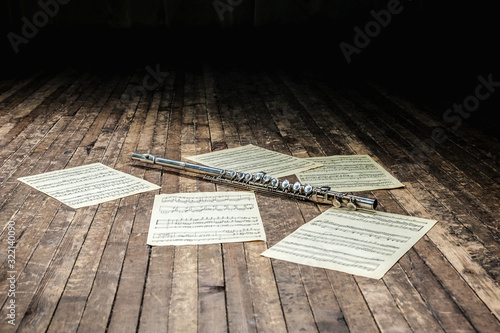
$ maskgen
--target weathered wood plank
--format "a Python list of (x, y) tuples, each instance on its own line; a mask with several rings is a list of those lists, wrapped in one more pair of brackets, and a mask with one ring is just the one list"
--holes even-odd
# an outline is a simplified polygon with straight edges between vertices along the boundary
[[(7, 326), (6, 322), (1, 322), (3, 332), (13, 331), (18, 328), (21, 330), (25, 329), (28, 330), (32, 329), (30, 322), (30, 318), (50, 318), (50, 314), (46, 314), (44, 307), (38, 307), (38, 296), (36, 292), (40, 289), (40, 285), (53, 256), (55, 252), (64, 248), (63, 236), (67, 230), (74, 215), (74, 211), (66, 207), (61, 207), (57, 212), (53, 218), (50, 225), (40, 239), (35, 250), (16, 281), (16, 289), (23, 292), (16, 293), (16, 302), (18, 306), (16, 308), (16, 326)], [(61, 266), (58, 271), (51, 274), (61, 273)]]
[(357, 279), (358, 285), (365, 298), (368, 305), (378, 326), (382, 332), (413, 332), (397, 305), (388, 288), (382, 280), (378, 280), (359, 277)]
[(202, 245), (198, 247), (198, 298), (199, 302), (198, 309), (197, 332), (227, 332), (227, 326), (224, 275), (224, 269), (222, 259), (222, 250), (220, 244), (211, 244), (209, 245)]
[(365, 300), (353, 276), (345, 273), (327, 270), (328, 277), (334, 289), (336, 297), (350, 332), (377, 332), (379, 329), (371, 313), (371, 310)]
[[(171, 300), (168, 317), (168, 331), (174, 331), (196, 332), (198, 325), (198, 308), (199, 304), (198, 295), (198, 278), (197, 274), (198, 256), (198, 245), (191, 245), (187, 246), (177, 246), (174, 250), (174, 257)], [(196, 126), (195, 114), (192, 99), (192, 88), (188, 83), (192, 83), (192, 73), (188, 70), (184, 74), (183, 81), (184, 85), (183, 90), (183, 99), (182, 106), (176, 111), (180, 113), (180, 150), (181, 156), (188, 156), (196, 154), (195, 126)], [(193, 177), (180, 177), (179, 184), (179, 192), (186, 193), (196, 192), (196, 186), (197, 180)]]
[[(105, 329), (108, 325), (121, 274), (123, 269), (126, 251), (133, 223), (133, 217), (140, 196), (130, 196), (113, 202), (118, 208), (104, 249), (100, 261), (88, 300), (79, 325), (79, 330), (98, 331)], [(135, 99), (136, 103), (132, 103), (124, 111), (114, 132), (109, 145), (104, 153), (103, 162), (109, 164), (117, 169), (128, 173), (133, 172), (130, 161), (130, 154), (137, 146), (140, 132), (144, 125), (147, 116), (148, 96), (143, 96)], [(138, 170), (141, 177), (144, 170)], [(115, 151), (120, 151), (119, 156)]]
[(247, 267), (249, 274), (249, 283), (251, 288), (251, 292), (253, 300), (253, 305), (257, 330), (265, 332), (286, 332), (286, 327), (274, 276), (270, 259), (259, 255), (267, 249), (265, 242), (249, 242), (245, 244), (247, 263)]
[[(61, 95), (48, 106), (43, 107), (39, 106), (40, 112), (35, 116), (35, 112), (31, 113), (30, 121), (23, 131), (7, 144), (7, 138), (2, 138), (4, 148), (0, 153), (0, 161), (2, 161), (2, 169), (0, 178), (2, 183), (6, 181), (11, 173), (17, 168), (43, 138), (55, 123), (64, 115), (63, 108), (77, 108), (86, 102), (86, 98), (75, 92), (82, 86), (82, 80), (75, 80), (68, 89), (64, 91)], [(87, 95), (91, 93), (92, 89), (88, 85), (83, 88)], [(86, 80), (88, 84), (92, 84), (92, 80)]]
[(25, 89), (30, 86), (33, 81), (40, 79), (40, 75), (44, 72), (39, 70), (34, 73), (30, 74), (26, 77), (12, 78), (14, 79), (2, 81), (2, 85), (0, 91), (1, 92), (0, 99), (0, 110), (6, 111), (6, 113), (10, 111), (9, 108), (2, 104), (8, 98), (12, 98), (13, 95), (22, 95), (21, 89)]
[[(151, 252), (139, 326), (139, 331), (143, 332), (158, 331), (166, 331), (170, 321), (169, 315), (172, 296), (173, 280), (174, 260), (175, 252), (174, 247), (167, 246), (165, 247), (156, 246), (151, 248)], [(154, 145), (153, 153), (173, 159), (180, 160), (180, 151), (181, 113), (183, 102), (184, 77), (182, 73), (177, 73), (172, 75), (173, 91), (168, 99), (171, 106), (163, 111), (169, 113), (167, 118), (165, 114), (165, 122), (166, 124), (164, 128), (156, 127), (156, 136), (161, 143), (166, 145), (166, 150), (160, 145)], [(161, 178), (161, 193), (174, 193), (178, 192), (179, 186), (179, 178), (177, 174), (172, 172), (165, 172), (155, 166), (152, 171), (153, 175), (155, 170)]]
[(139, 332), (160, 332), (167, 331), (169, 323), (169, 312), (172, 290), (174, 254), (174, 247), (152, 247), (150, 257), (147, 277), (139, 326)]
[(6, 110), (2, 114), (1, 118), (2, 122), (2, 126), (5, 125), (11, 126), (13, 122), (11, 121), (16, 117), (16, 113), (12, 111), (19, 105), (26, 101), (27, 98), (54, 78), (57, 73), (52, 73), (45, 71), (40, 71), (36, 74), (33, 74), (33, 80), (27, 80), (30, 81), (22, 92), (18, 94), (12, 94), (8, 97), (3, 100), (0, 105), (0, 110)]
[[(255, 307), (249, 283), (249, 272), (246, 262), (245, 245), (242, 243), (228, 243), (222, 244), (223, 252), (223, 258), (226, 300), (226, 312), (229, 331), (255, 332), (257, 328), (256, 326), (255, 311), (259, 311)], [(228, 102), (228, 94), (233, 95), (234, 91), (226, 88), (227, 81), (223, 77), (224, 73), (216, 71), (213, 76), (216, 82), (215, 88), (217, 92), (217, 99), (221, 125), (224, 131), (225, 145), (229, 148), (237, 147), (241, 145), (240, 138), (241, 135), (240, 128), (249, 128), (245, 125), (241, 127), (239, 123), (230, 119), (240, 119), (236, 113), (237, 111), (241, 111), (241, 107)], [(222, 186), (217, 186), (217, 190), (235, 190), (234, 188)], [(242, 134), (248, 136), (248, 132)]]
[(415, 289), (402, 269), (399, 263), (386, 273), (384, 277), (384, 281), (388, 286), (389, 291), (394, 298), (402, 314), (405, 318), (412, 330), (416, 332), (425, 331), (440, 332), (444, 332), (435, 317), (434, 317), (419, 293)]
[(196, 332), (198, 324), (197, 321), (198, 296), (197, 273), (197, 251), (198, 247), (196, 245), (176, 246), (175, 251), (172, 281), (171, 302), (169, 309), (168, 318), (168, 331)]
[[(141, 195), (137, 209), (132, 234), (140, 235), (141, 241), (138, 246), (146, 247), (148, 251), (138, 260), (142, 260), (144, 265), (147, 265), (143, 285), (135, 286), (141, 288), (142, 292), (139, 304), (140, 308), (137, 312), (138, 317), (137, 326), (137, 331), (160, 331), (167, 327), (164, 321), (167, 317), (162, 306), (148, 307), (152, 303), (147, 301), (152, 296), (150, 292), (152, 283), (164, 284), (163, 288), (169, 290), (171, 278), (167, 279), (163, 281), (164, 276), (158, 277), (154, 271), (154, 266), (151, 262), (157, 258), (153, 255), (158, 247), (152, 248), (146, 244), (151, 214), (151, 204), (154, 200), (154, 195), (159, 194), (155, 191), (151, 191)], [(171, 85), (167, 83), (158, 104), (151, 107), (154, 109), (158, 106), (157, 118), (150, 132), (143, 133), (146, 136), (152, 136), (152, 144), (150, 148), (151, 153), (164, 156), (166, 147), (166, 137), (165, 128), (168, 128), (170, 117), (169, 110), (161, 110), (162, 103), (166, 100), (170, 100), (172, 94), (166, 89)], [(161, 172), (155, 169), (151, 168), (145, 170), (144, 179), (156, 184), (161, 184)], [(163, 293), (162, 287), (158, 288), (153, 288), (154, 292)], [(165, 267), (170, 267), (166, 262), (160, 271), (161, 273)], [(149, 147), (140, 147), (138, 145), (137, 150), (146, 149)], [(113, 318), (115, 312), (119, 315), (119, 311), (113, 310)], [(146, 318), (152, 318), (148, 321)]]
[[(233, 255), (239, 255), (241, 260), (233, 259), (225, 255), (224, 266), (226, 274), (234, 275), (242, 284), (233, 284), (232, 280), (226, 278), (226, 285), (229, 310), (232, 303), (244, 310), (245, 315), (236, 317), (230, 309), (228, 314), (230, 330), (239, 329), (247, 331), (259, 330), (268, 327), (278, 332), (285, 330), (285, 325), (283, 320), (281, 308), (279, 307), (277, 290), (273, 287), (269, 290), (261, 290), (259, 283), (263, 281), (274, 281), (270, 260), (254, 259), (258, 254), (249, 251), (259, 248), (264, 249), (263, 244), (258, 243), (234, 244), (224, 244), (224, 250)], [(212, 118), (215, 122), (220, 119), (228, 147), (236, 147), (245, 142), (255, 143), (255, 139), (247, 120), (243, 126), (233, 127), (230, 119), (238, 119), (238, 123), (248, 114), (243, 105), (239, 104), (237, 99), (233, 101), (227, 95), (228, 91), (236, 99), (238, 88), (226, 89), (225, 85), (228, 79), (221, 77), (225, 74), (217, 70), (213, 76), (218, 83), (217, 88), (217, 105), (220, 111), (220, 117)], [(234, 190), (234, 188), (223, 186), (218, 186), (219, 190)]]
[(209, 65), (205, 63), (203, 69), (204, 71), (205, 97), (205, 104), (210, 132), (211, 148), (212, 151), (221, 150), (227, 148), (225, 140), (225, 135), (220, 113), (218, 109), (219, 108), (218, 104), (217, 91), (215, 86), (214, 69)]
[(45, 107), (44, 103), (49, 102), (61, 94), (71, 77), (71, 73), (67, 72), (58, 73), (49, 81), (41, 86), (30, 95), (19, 95), (27, 98), (23, 101), (16, 104), (9, 114), (11, 119), (2, 119), (2, 124), (5, 124), (0, 129), (0, 135), (2, 146), (11, 140), (29, 123), (32, 117), (29, 115), (34, 112), (34, 118)]
[[(198, 332), (227, 332), (226, 299), (224, 276), (224, 270), (221, 243), (198, 246), (198, 321)], [(211, 152), (211, 132), (208, 107), (207, 97), (205, 73), (202, 66), (194, 71), (193, 86), (193, 94), (195, 129), (194, 135), (198, 144), (196, 149), (198, 154)], [(199, 179), (198, 182), (198, 191), (203, 192), (213, 192), (217, 189), (213, 183)], [(214, 120), (210, 123), (214, 125)]]
[[(113, 332), (124, 332), (125, 330), (131, 332), (136, 332), (137, 328), (143, 295), (145, 281), (149, 254), (149, 247), (146, 243), (149, 226), (150, 214), (137, 214), (135, 206), (134, 208), (134, 224), (133, 224), (121, 274), (118, 288), (113, 306), (113, 312), (108, 327), (108, 331)], [(142, 106), (148, 110), (144, 124), (138, 133), (130, 130), (129, 135), (138, 137), (137, 147), (133, 151), (150, 150), (154, 140), (155, 125), (158, 120), (158, 109), (160, 101), (161, 93), (154, 93), (150, 104)], [(145, 170), (141, 168), (132, 168), (129, 173), (139, 178), (143, 178)], [(129, 147), (124, 147), (122, 153), (126, 156), (130, 156), (131, 152)], [(149, 205), (154, 199), (153, 193), (141, 194), (141, 198), (147, 195), (150, 200)]]
[(49, 331), (54, 332), (66, 331), (67, 332), (75, 332), (79, 325), (84, 308), (94, 280), (100, 257), (110, 231), (111, 225), (110, 220), (113, 220), (116, 213), (116, 205), (105, 203), (99, 206), (86, 233), (85, 240), (74, 262), (73, 266), (67, 276), (61, 276), (60, 280), (52, 279), (51, 283), (60, 288), (64, 287), (58, 294), (54, 293), (57, 296), (58, 302), (50, 322)]
[(224, 263), (224, 274), (227, 298), (227, 313), (229, 330), (241, 332), (256, 332), (256, 323), (254, 317), (254, 311), (252, 301), (251, 293), (247, 271), (246, 258), (244, 250), (244, 246), (240, 243), (228, 243), (223, 245)]

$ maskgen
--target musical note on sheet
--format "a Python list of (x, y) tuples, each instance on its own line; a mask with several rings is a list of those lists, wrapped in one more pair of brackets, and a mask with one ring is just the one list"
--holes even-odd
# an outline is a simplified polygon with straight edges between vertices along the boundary
[(273, 151), (250, 144), (240, 147), (223, 150), (194, 156), (186, 158), (192, 161), (212, 167), (228, 170), (232, 170), (249, 173), (265, 172), (275, 177), (279, 177), (286, 176), (316, 168), (321, 167), (322, 163), (317, 163), (303, 158), (299, 158)]
[(332, 190), (341, 192), (362, 191), (381, 189), (389, 189), (403, 187), (405, 186), (396, 179), (377, 163), (369, 155), (337, 155), (335, 156), (307, 158), (305, 159), (317, 163), (323, 164), (323, 167), (303, 172), (297, 174), (297, 178), (304, 184), (310, 184), (314, 186), (330, 186)]
[(92, 205), (148, 191), (159, 189), (161, 187), (144, 180), (119, 171), (99, 163), (87, 165), (30, 176), (19, 178), (18, 180), (52, 197), (73, 208), (78, 208)]
[(155, 199), (150, 224), (147, 243), (151, 245), (174, 245), (205, 244), (252, 241), (257, 240), (266, 241), (265, 233), (254, 193), (238, 191), (239, 192), (213, 192), (170, 194), (156, 195)]
[(377, 279), (381, 278), (437, 221), (414, 217), (382, 212), (369, 213), (334, 209), (330, 209), (307, 223), (263, 253), (264, 256), (312, 266), (325, 268)]

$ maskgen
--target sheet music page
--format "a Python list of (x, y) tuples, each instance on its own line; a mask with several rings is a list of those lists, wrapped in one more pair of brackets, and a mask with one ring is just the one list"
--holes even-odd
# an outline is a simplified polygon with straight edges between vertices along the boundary
[(403, 187), (405, 186), (396, 179), (368, 155), (335, 155), (337, 156), (306, 158), (306, 160), (325, 165), (320, 168), (296, 174), (299, 180), (302, 184), (310, 184), (317, 187), (324, 186), (330, 186), (332, 190), (342, 192), (363, 191), (381, 189), (389, 189)]
[(187, 245), (253, 241), (258, 240), (265, 241), (266, 237), (254, 192), (236, 191), (238, 192), (211, 192), (166, 194), (156, 195), (150, 223), (147, 244), (152, 245)]
[(274, 177), (281, 177), (290, 175), (322, 166), (322, 164), (303, 158), (298, 158), (249, 144), (245, 146), (218, 151), (189, 157), (186, 159), (208, 166), (228, 170), (233, 170), (239, 172), (253, 173), (264, 172)]
[(379, 279), (438, 221), (382, 212), (369, 213), (331, 208), (304, 225), (269, 249), (262, 253), (263, 256), (318, 267), (335, 270), (366, 277)]
[(144, 180), (111, 168), (100, 163), (92, 164), (30, 176), (18, 178), (18, 180), (48, 195), (73, 208), (78, 208), (93, 205), (144, 192), (158, 189), (161, 187)]

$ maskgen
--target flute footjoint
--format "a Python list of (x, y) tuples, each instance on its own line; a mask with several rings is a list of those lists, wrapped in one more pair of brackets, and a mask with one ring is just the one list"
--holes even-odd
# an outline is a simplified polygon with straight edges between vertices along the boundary
[(132, 153), (131, 159), (151, 164), (155, 164), (176, 169), (202, 174), (204, 179), (217, 183), (253, 191), (288, 197), (300, 200), (332, 205), (337, 208), (346, 208), (350, 210), (363, 209), (374, 210), (377, 206), (377, 200), (345, 193), (333, 191), (328, 186), (314, 187), (308, 184), (303, 185), (299, 182), (292, 183), (287, 180), (281, 180), (263, 172), (253, 173), (239, 172), (211, 167), (197, 164), (156, 157), (150, 154), (144, 154)]

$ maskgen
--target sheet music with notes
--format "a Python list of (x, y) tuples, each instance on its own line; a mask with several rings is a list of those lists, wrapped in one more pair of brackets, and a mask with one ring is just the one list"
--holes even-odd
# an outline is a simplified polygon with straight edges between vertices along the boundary
[(95, 163), (87, 165), (50, 172), (32, 176), (22, 177), (18, 180), (48, 195), (73, 208), (78, 208), (101, 203), (148, 191), (159, 189), (161, 187), (144, 180), (111, 168), (100, 163)]
[(322, 164), (303, 158), (299, 158), (273, 151), (250, 144), (240, 147), (223, 150), (194, 156), (187, 157), (188, 160), (208, 166), (227, 170), (231, 170), (239, 172), (251, 173), (264, 172), (274, 177), (281, 177), (290, 175), (316, 168), (321, 167)]
[(325, 165), (323, 167), (296, 174), (300, 182), (304, 184), (310, 184), (317, 187), (324, 186), (330, 186), (332, 190), (342, 192), (362, 191), (382, 189), (389, 189), (403, 187), (405, 186), (395, 178), (376, 162), (368, 155), (338, 155), (334, 156), (306, 158), (306, 160)]
[(266, 237), (254, 192), (238, 191), (236, 192), (211, 192), (166, 194), (156, 195), (151, 218), (147, 242), (150, 245), (186, 245), (254, 241), (258, 240), (265, 241)]
[(428, 232), (437, 221), (414, 217), (382, 212), (372, 212), (350, 211), (331, 208), (302, 226), (269, 249), (262, 253), (263, 256), (318, 267), (335, 270), (376, 279), (382, 278), (387, 271), (422, 237)]

